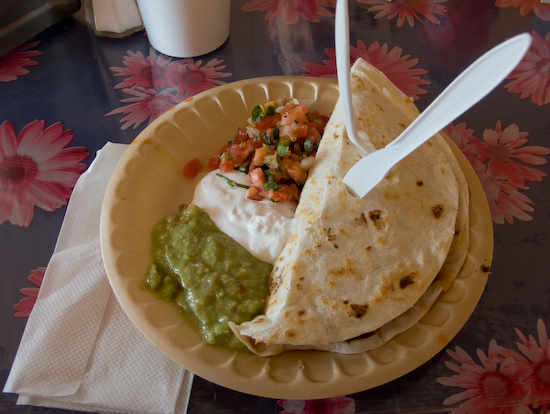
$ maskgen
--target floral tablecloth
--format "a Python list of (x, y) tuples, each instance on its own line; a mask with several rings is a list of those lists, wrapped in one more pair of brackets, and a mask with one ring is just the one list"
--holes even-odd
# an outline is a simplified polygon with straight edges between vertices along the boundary
[[(444, 129), (470, 161), (486, 193), (494, 223), (495, 252), (486, 292), (466, 325), (441, 353), (412, 373), (374, 390), (325, 400), (299, 401), (266, 399), (233, 392), (196, 377), (188, 412), (327, 413), (374, 413), (451, 411), (455, 413), (550, 413), (550, 281), (550, 183), (547, 178), (550, 149), (550, 4), (535, 0), (350, 0), (351, 60), (361, 57), (380, 69), (423, 110), (468, 65), (489, 48), (516, 34), (528, 31), (534, 38), (529, 52), (509, 77), (486, 98)], [(145, 127), (172, 106), (204, 90), (246, 78), (275, 75), (297, 75), (336, 78), (334, 42), (334, 0), (233, 0), (229, 41), (212, 53), (198, 58), (176, 59), (160, 54), (151, 47), (143, 30), (121, 39), (98, 37), (78, 18), (65, 19), (0, 58), (0, 385), (5, 383), (27, 319), (33, 307), (75, 183), (106, 141), (130, 143)], [(0, 412), (27, 413), (26, 407), (15, 407), (15, 395), (1, 394)], [(56, 409), (36, 409), (32, 413), (54, 413)]]

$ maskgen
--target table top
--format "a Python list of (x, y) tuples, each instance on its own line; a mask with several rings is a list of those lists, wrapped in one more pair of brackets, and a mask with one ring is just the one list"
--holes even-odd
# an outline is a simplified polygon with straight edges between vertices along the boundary
[[(472, 413), (485, 413), (488, 407), (504, 405), (503, 412), (548, 412), (550, 401), (550, 279), (547, 274), (550, 263), (550, 181), (547, 176), (550, 143), (550, 6), (531, 0), (426, 0), (420, 1), (350, 0), (351, 58), (362, 57), (384, 72), (403, 92), (412, 97), (421, 111), (465, 68), (487, 50), (515, 34), (526, 32), (533, 35), (532, 47), (518, 68), (495, 90), (445, 129), (474, 167), (488, 199), (494, 227), (494, 256), (486, 288), (475, 310), (459, 333), (433, 358), (415, 370), (387, 384), (363, 392), (320, 401), (296, 401), (261, 398), (232, 391), (195, 376), (188, 412), (326, 413), (460, 412), (461, 403)], [(204, 90), (235, 81), (263, 76), (294, 75), (337, 78), (334, 51), (334, 0), (309, 0), (306, 7), (299, 7), (299, 0), (232, 0), (230, 37), (217, 51), (196, 58), (178, 59), (164, 56), (150, 46), (143, 30), (119, 39), (97, 36), (83, 20), (72, 17), (60, 21), (0, 58), (0, 318), (0, 386), (5, 383), (48, 262), (52, 254), (74, 183), (106, 142), (130, 143), (151, 121), (176, 104)], [(8, 138), (15, 135), (36, 134), (42, 145), (14, 153)], [(16, 395), (1, 394), (0, 411), (28, 413), (27, 408), (15, 406)], [(38, 163), (43, 178), (28, 178)], [(37, 407), (33, 413), (54, 413), (60, 410)], [(49, 167), (44, 162), (46, 148), (52, 153)]]

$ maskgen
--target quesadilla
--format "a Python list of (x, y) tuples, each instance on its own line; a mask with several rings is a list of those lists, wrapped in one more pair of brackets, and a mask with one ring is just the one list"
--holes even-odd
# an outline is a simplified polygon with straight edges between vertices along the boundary
[[(342, 180), (346, 173), (364, 154), (347, 138), (341, 104), (338, 102), (328, 123), (314, 164), (303, 190), (296, 214), (293, 232), (276, 262), (269, 283), (269, 294), (264, 314), (238, 326), (232, 324), (232, 329), (249, 348), (260, 355), (271, 355), (289, 349), (321, 349), (346, 353), (363, 352), (417, 321), (452, 282), (464, 260), (467, 243), (467, 186), (451, 150), (447, 147), (442, 136), (435, 136), (394, 167), (376, 188), (361, 199), (351, 195)], [(351, 77), (356, 126), (367, 134), (372, 145), (378, 150), (394, 140), (419, 113), (414, 103), (389, 81), (384, 74), (360, 58), (352, 68)]]

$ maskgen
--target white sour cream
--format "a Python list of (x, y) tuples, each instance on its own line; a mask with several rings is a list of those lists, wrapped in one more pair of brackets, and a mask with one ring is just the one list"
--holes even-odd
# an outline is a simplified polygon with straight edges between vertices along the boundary
[(220, 174), (236, 183), (251, 185), (248, 175), (237, 171), (222, 173), (218, 170), (214, 170), (205, 176), (196, 187), (192, 203), (198, 206), (208, 214), (221, 231), (227, 234), (257, 258), (272, 264), (279, 255), (290, 235), (294, 222), (294, 214), (297, 202), (277, 203), (267, 200), (257, 201), (246, 198), (247, 189), (238, 187), (232, 189), (224, 179), (215, 174)]

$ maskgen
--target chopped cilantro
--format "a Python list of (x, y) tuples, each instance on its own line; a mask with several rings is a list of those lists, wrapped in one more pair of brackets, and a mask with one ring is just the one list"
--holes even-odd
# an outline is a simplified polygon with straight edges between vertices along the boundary
[(254, 107), (251, 113), (251, 118), (252, 122), (256, 122), (262, 119), (264, 115), (262, 108), (258, 105)]
[(249, 171), (250, 161), (246, 161), (242, 163), (238, 168), (239, 171), (244, 173), (248, 173)]
[(262, 133), (261, 136), (264, 140), (267, 145), (269, 145), (273, 144), (272, 134), (269, 132), (273, 130), (269, 130)]
[(274, 140), (278, 140), (279, 138), (279, 127), (277, 126), (273, 128), (273, 138)]
[(273, 175), (270, 171), (266, 170), (267, 171), (264, 171), (267, 178), (263, 188), (269, 191), (271, 190), (275, 191), (279, 189), (279, 185), (275, 180), (274, 176)]
[(289, 146), (287, 145), (282, 145), (278, 144), (276, 150), (277, 154), (281, 157), (284, 157), (289, 151)]
[(312, 146), (311, 142), (309, 138), (306, 138), (305, 142), (304, 143), (304, 149), (306, 152), (310, 150), (312, 147)]
[(276, 107), (274, 106), (268, 106), (267, 110), (266, 108), (265, 116), (270, 116), (275, 115), (276, 111)]
[(237, 187), (248, 189), (250, 186), (238, 183), (222, 175), (217, 173), (216, 176), (218, 176), (222, 178), (226, 181), (230, 188), (234, 189)]

